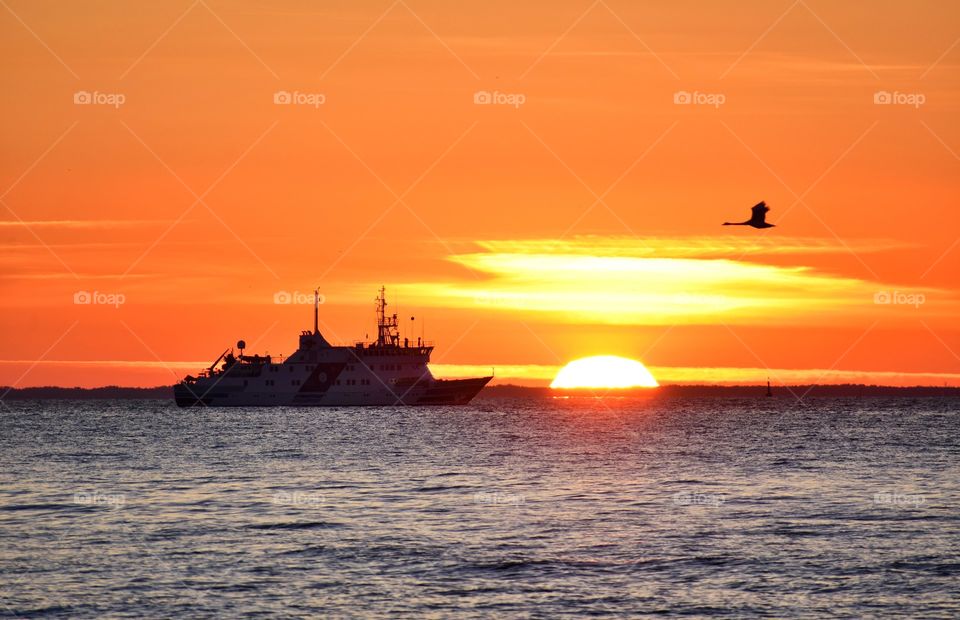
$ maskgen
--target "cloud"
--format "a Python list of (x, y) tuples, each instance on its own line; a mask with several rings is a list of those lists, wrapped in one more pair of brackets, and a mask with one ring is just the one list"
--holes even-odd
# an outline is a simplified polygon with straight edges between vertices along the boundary
[[(824, 369), (775, 369), (755, 367), (688, 367), (650, 366), (649, 370), (659, 382), (670, 384), (748, 384), (765, 385), (768, 378), (778, 385), (831, 384), (871, 384), (908, 386), (923, 385), (943, 385), (945, 381), (955, 385), (960, 383), (960, 373), (879, 371)], [(514, 364), (492, 366), (496, 382), (535, 385), (546, 385), (555, 377), (561, 365)], [(491, 372), (491, 366), (458, 364), (430, 364), (431, 370), (438, 377), (456, 378), (480, 376)]]
[[(753, 367), (705, 367), (650, 366), (649, 370), (661, 384), (748, 384), (765, 385), (768, 377), (777, 385), (832, 384), (857, 383), (902, 386), (960, 384), (960, 373), (822, 369), (776, 369)], [(154, 360), (0, 360), (0, 368), (25, 369), (37, 366), (61, 369), (101, 369), (115, 372), (115, 382), (123, 384), (125, 377), (124, 372), (149, 370), (157, 371), (158, 381), (166, 380), (170, 371), (185, 373), (196, 372), (210, 365), (210, 360), (189, 361), (179, 360), (160, 361)], [(494, 371), (496, 383), (508, 383), (528, 385), (547, 385), (560, 369), (560, 365), (521, 364), (487, 365), (454, 364), (430, 364), (432, 374), (442, 378), (456, 378), (482, 376)]]
[(936, 311), (945, 311), (957, 305), (947, 292), (931, 288), (912, 288), (842, 276), (803, 265), (786, 265), (764, 262), (763, 257), (808, 255), (891, 251), (913, 246), (885, 239), (852, 241), (845, 246), (831, 240), (781, 237), (739, 239), (727, 237), (645, 238), (614, 236), (583, 236), (567, 239), (509, 239), (477, 241), (473, 246), (483, 251), (466, 251), (448, 256), (447, 260), (482, 276), (445, 281), (419, 281), (394, 286), (408, 304), (414, 305), (536, 315), (551, 322), (628, 325), (712, 324), (819, 325), (846, 317), (862, 317), (883, 312), (886, 317), (919, 312), (916, 306), (875, 303), (875, 296), (887, 290), (920, 295), (926, 300), (937, 299)]
[[(481, 279), (443, 282), (427, 281), (397, 286), (410, 304), (538, 314), (544, 319), (562, 322), (631, 325), (748, 323), (779, 324), (802, 322), (812, 324), (845, 316), (861, 316), (883, 310), (889, 314), (907, 309), (874, 304), (876, 293), (891, 290), (907, 291), (931, 299), (941, 291), (881, 284), (820, 271), (805, 265), (785, 266), (760, 262), (764, 255), (800, 255), (842, 253), (848, 250), (835, 242), (817, 239), (759, 238), (744, 241), (712, 237), (669, 239), (589, 236), (570, 239), (499, 240), (477, 242), (482, 251), (451, 255), (448, 260), (482, 275)], [(879, 240), (855, 242), (855, 251), (878, 252), (907, 247), (895, 242)]]
[(77, 229), (93, 228), (97, 229), (110, 228), (122, 228), (168, 224), (172, 221), (165, 220), (33, 220), (29, 221), (21, 220), (0, 220), (0, 228), (44, 228)]
[(852, 250), (858, 253), (870, 253), (912, 248), (916, 245), (888, 239), (867, 239), (852, 241), (844, 245), (832, 239), (817, 238), (760, 236), (753, 238), (724, 237), (710, 236), (669, 238), (655, 237), (581, 235), (564, 239), (489, 240), (477, 242), (479, 247), (493, 253), (554, 254), (558, 253), (603, 256), (663, 257), (727, 257), (745, 255), (793, 255), (816, 254), (842, 254)]

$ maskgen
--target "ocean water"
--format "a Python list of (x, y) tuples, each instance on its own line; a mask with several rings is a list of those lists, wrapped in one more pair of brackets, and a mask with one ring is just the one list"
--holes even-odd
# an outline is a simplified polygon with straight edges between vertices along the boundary
[(0, 615), (19, 617), (558, 617), (663, 615), (709, 617), (957, 617), (960, 613), (960, 401), (945, 399), (811, 399), (803, 405), (784, 399), (605, 399), (481, 400), (467, 407), (339, 409), (178, 409), (166, 401), (10, 402), (0, 411)]

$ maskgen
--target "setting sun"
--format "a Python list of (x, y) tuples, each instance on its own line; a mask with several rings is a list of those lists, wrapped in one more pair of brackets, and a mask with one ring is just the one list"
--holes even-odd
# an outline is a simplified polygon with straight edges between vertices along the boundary
[(584, 358), (570, 362), (559, 371), (551, 384), (551, 388), (620, 388), (643, 387), (659, 387), (658, 383), (646, 367), (638, 361), (616, 356), (603, 355)]

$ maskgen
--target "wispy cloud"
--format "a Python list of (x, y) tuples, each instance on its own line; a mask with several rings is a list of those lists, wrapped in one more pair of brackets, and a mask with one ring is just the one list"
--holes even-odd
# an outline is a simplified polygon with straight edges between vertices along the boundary
[[(758, 367), (708, 367), (650, 366), (649, 370), (661, 384), (765, 384), (769, 377), (777, 385), (828, 384), (858, 383), (902, 386), (960, 384), (960, 373), (934, 372), (908, 372), (875, 370), (762, 368)], [(32, 366), (65, 370), (100, 369), (115, 372), (114, 381), (118, 384), (125, 384), (125, 372), (157, 371), (157, 385), (169, 381), (169, 370), (186, 373), (198, 371), (209, 366), (210, 360), (187, 361), (183, 360), (159, 361), (154, 359), (142, 360), (41, 360), (12, 359), (0, 361), (0, 367), (15, 370)], [(559, 365), (523, 364), (481, 365), (468, 364), (429, 364), (434, 376), (445, 378), (475, 377), (494, 372), (496, 383), (509, 383), (525, 385), (548, 385), (560, 369)]]
[(30, 365), (64, 367), (87, 367), (107, 369), (111, 368), (178, 369), (190, 370), (189, 369), (199, 370), (210, 365), (210, 361), (168, 361), (146, 360), (50, 360), (46, 359), (41, 361), (31, 360), (0, 360), (0, 365), (11, 366), (23, 366)]
[(85, 229), (90, 228), (98, 229), (109, 228), (123, 228), (158, 225), (170, 222), (165, 220), (113, 220), (101, 219), (99, 220), (34, 220), (30, 221), (18, 220), (0, 220), (0, 228), (12, 229), (33, 228)]
[[(444, 282), (424, 281), (397, 286), (408, 304), (541, 314), (543, 319), (565, 322), (634, 325), (750, 323), (777, 324), (803, 322), (809, 324), (878, 312), (877, 292), (904, 288), (825, 272), (806, 265), (785, 265), (762, 262), (764, 256), (831, 254), (849, 251), (836, 243), (820, 239), (756, 238), (746, 241), (712, 237), (642, 239), (592, 236), (568, 239), (504, 240), (482, 241), (477, 244), (482, 251), (449, 255), (448, 260), (482, 275), (478, 278)], [(877, 240), (857, 242), (858, 252), (880, 252), (909, 247), (893, 241)], [(942, 292), (927, 288), (909, 290), (928, 298), (948, 299)]]
[[(704, 367), (650, 366), (649, 370), (660, 383), (679, 384), (765, 384), (768, 378), (779, 384), (868, 384), (913, 386), (918, 385), (941, 385), (945, 382), (955, 385), (960, 383), (960, 373), (821, 369), (795, 369), (747, 367)], [(546, 385), (555, 377), (561, 366), (555, 365), (519, 364), (490, 366), (459, 364), (430, 364), (434, 374), (441, 377), (456, 378), (478, 376), (494, 371), (497, 383), (511, 383), (533, 385)]]
[[(751, 239), (744, 238), (711, 236), (666, 238), (654, 237), (583, 235), (564, 239), (486, 240), (477, 242), (478, 246), (491, 253), (553, 254), (572, 254), (600, 256), (664, 257), (686, 258), (699, 257), (725, 257), (749, 255), (843, 254), (850, 251), (845, 246), (832, 239), (825, 238), (765, 236)], [(879, 252), (910, 248), (916, 245), (889, 239), (863, 239), (848, 242), (847, 246), (860, 253)]]

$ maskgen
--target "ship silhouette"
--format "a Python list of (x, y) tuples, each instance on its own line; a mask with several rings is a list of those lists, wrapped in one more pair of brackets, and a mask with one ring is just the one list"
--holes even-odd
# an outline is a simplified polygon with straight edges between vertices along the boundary
[(332, 346), (319, 331), (319, 291), (315, 291), (313, 331), (302, 331), (297, 351), (285, 359), (245, 354), (245, 343), (241, 339), (237, 344), (239, 354), (227, 348), (211, 366), (195, 377), (190, 375), (173, 387), (177, 406), (232, 406), (236, 407), (287, 406), (379, 406), (402, 405), (465, 405), (491, 380), (492, 376), (447, 380), (434, 378), (428, 367), (433, 346), (419, 338), (415, 345), (399, 337), (397, 314), (388, 315), (385, 288), (381, 287), (376, 302), (378, 334), (375, 342), (355, 342), (352, 346)]

